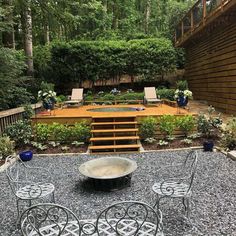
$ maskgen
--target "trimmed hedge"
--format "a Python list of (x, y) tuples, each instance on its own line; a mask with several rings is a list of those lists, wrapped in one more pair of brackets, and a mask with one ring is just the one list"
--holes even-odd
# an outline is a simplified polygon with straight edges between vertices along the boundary
[[(152, 78), (157, 75), (162, 75), (174, 69), (176, 64), (176, 52), (170, 40), (162, 38), (157, 39), (148, 39), (125, 41), (75, 41), (67, 43), (63, 42), (51, 44), (50, 48), (51, 56), (45, 56), (47, 62), (41, 62), (41, 65), (48, 64), (47, 70), (53, 71), (53, 75), (44, 70), (43, 72), (43, 77), (48, 80), (55, 83), (56, 85), (71, 82), (81, 83), (84, 80), (96, 81), (98, 79), (108, 79), (125, 74), (132, 76), (141, 75), (147, 78)], [(39, 66), (38, 70), (39, 74), (42, 74)], [(38, 53), (39, 57), (44, 53)], [(50, 79), (46, 77), (50, 74)], [(48, 52), (47, 51), (44, 47), (44, 52)]]

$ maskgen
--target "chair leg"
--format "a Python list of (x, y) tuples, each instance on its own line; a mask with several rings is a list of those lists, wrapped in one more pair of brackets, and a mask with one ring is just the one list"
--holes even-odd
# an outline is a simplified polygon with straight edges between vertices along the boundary
[(52, 196), (52, 202), (55, 203), (55, 196), (53, 191)]
[(189, 197), (185, 197), (181, 200), (183, 200), (183, 203), (187, 218), (189, 219), (190, 211), (190, 201)]
[(19, 203), (20, 199), (18, 199), (16, 200), (17, 210), (17, 217), (16, 226), (18, 227), (19, 220), (20, 218), (20, 214)]

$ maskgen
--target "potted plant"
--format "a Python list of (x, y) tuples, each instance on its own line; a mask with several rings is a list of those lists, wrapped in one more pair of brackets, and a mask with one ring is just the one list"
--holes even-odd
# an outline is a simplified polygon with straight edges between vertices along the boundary
[(175, 96), (174, 96), (179, 107), (185, 107), (188, 103), (188, 99), (192, 98), (192, 92), (189, 90), (188, 89), (187, 81), (182, 81), (182, 80), (177, 82), (177, 88), (175, 92)]
[(42, 81), (40, 88), (41, 86), (41, 90), (39, 91), (38, 92), (38, 99), (43, 102), (43, 107), (48, 110), (50, 110), (54, 109), (54, 106), (56, 102), (56, 92), (54, 92), (54, 85), (49, 83), (43, 82)]
[(217, 136), (217, 132), (220, 128), (222, 123), (222, 119), (220, 118), (220, 114), (217, 116), (213, 116), (213, 115), (215, 111), (214, 107), (210, 106), (208, 108), (208, 113), (207, 115), (203, 114), (200, 114), (198, 117), (198, 131), (202, 133), (202, 135), (206, 138), (203, 144), (204, 151), (213, 151), (214, 144), (213, 137), (216, 136)]
[(3, 136), (1, 137), (0, 138), (0, 165), (4, 164), (6, 157), (10, 155), (14, 154), (14, 142), (10, 140), (11, 139), (7, 136)]

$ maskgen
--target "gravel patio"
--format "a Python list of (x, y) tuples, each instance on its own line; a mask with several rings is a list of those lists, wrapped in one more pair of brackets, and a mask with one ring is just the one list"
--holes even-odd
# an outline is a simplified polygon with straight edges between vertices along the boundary
[[(164, 233), (167, 235), (181, 236), (186, 235), (236, 235), (236, 193), (235, 189), (236, 177), (236, 162), (226, 158), (224, 154), (217, 152), (209, 153), (198, 150), (198, 166), (194, 183), (192, 199), (192, 210), (191, 215), (192, 227), (189, 223), (183, 216), (183, 208), (180, 199), (176, 200), (165, 199), (161, 204), (161, 209), (163, 213)], [(97, 156), (82, 155), (78, 156), (42, 157), (34, 157), (32, 161), (27, 164), (31, 165), (44, 167), (49, 169), (51, 173), (53, 182), (56, 188), (55, 194), (56, 202), (67, 207), (76, 213), (81, 219), (92, 218), (96, 218), (99, 212), (107, 206), (117, 201), (126, 200), (132, 200), (143, 201), (153, 205), (155, 200), (155, 196), (150, 188), (155, 181), (155, 175), (158, 169), (164, 165), (172, 163), (174, 164), (181, 162), (188, 151), (183, 151), (167, 151), (120, 155), (121, 156), (128, 157), (137, 161), (138, 168), (133, 175), (131, 187), (126, 188), (122, 190), (113, 192), (99, 192), (86, 190), (83, 186), (84, 177), (78, 173), (78, 166), (87, 160), (95, 158)], [(1, 200), (0, 205), (0, 236), (16, 236), (21, 234), (15, 229), (16, 213), (16, 208), (14, 195), (12, 194), (4, 172), (0, 174), (0, 185), (1, 189), (0, 196)]]

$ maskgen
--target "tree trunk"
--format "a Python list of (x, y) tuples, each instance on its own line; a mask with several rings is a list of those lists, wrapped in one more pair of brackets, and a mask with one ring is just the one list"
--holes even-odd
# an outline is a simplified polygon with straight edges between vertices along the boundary
[(32, 22), (31, 9), (29, 5), (29, 1), (28, 0), (25, 4), (22, 14), (22, 23), (24, 35), (24, 48), (26, 57), (27, 71), (27, 75), (31, 75), (32, 76), (34, 72), (33, 59), (33, 50), (32, 31)]
[(151, 10), (151, 0), (147, 0), (146, 5), (144, 19), (144, 31), (147, 35), (149, 31), (149, 25)]
[(113, 6), (113, 14), (112, 25), (112, 29), (116, 30), (117, 28), (118, 30), (118, 7), (114, 1)]
[(49, 25), (45, 23), (44, 28), (44, 40), (45, 44), (50, 44), (50, 36)]
[(2, 32), (2, 42), (4, 46), (4, 47), (13, 48), (15, 49), (15, 39), (14, 35), (13, 18), (13, 11), (12, 0), (3, 0), (2, 3), (3, 8), (8, 10), (8, 14), (7, 14), (3, 17), (3, 21), (4, 21), (9, 24), (10, 28), (8, 31), (6, 31)]

